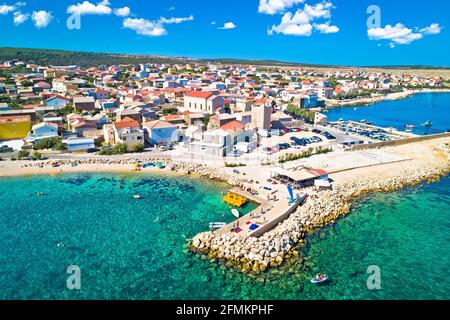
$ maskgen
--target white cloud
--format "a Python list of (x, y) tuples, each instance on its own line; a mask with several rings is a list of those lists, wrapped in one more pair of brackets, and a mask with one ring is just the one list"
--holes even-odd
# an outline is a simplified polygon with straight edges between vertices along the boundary
[(33, 20), (36, 27), (39, 28), (44, 28), (48, 26), (53, 19), (51, 12), (43, 11), (45, 10), (41, 10), (39, 11), (34, 11), (32, 14), (32, 20)]
[(370, 40), (386, 40), (390, 41), (389, 47), (393, 48), (397, 44), (403, 45), (408, 44), (421, 39), (426, 35), (438, 34), (442, 30), (438, 23), (434, 23), (427, 27), (420, 29), (416, 27), (414, 30), (407, 27), (400, 23), (398, 23), (393, 26), (389, 24), (382, 28), (381, 27), (375, 28), (369, 28), (367, 32)]
[(27, 21), (29, 18), (29, 14), (24, 14), (20, 12), (14, 12), (14, 16), (13, 21), (15, 26), (20, 25)]
[(14, 6), (3, 4), (4, 5), (0, 5), (0, 14), (2, 15), (6, 15), (15, 10), (16, 10), (16, 7)]
[(258, 10), (259, 13), (262, 13), (271, 15), (284, 13), (286, 9), (293, 7), (293, 6), (304, 2), (304, 0), (260, 0)]
[(117, 16), (122, 17), (126, 17), (130, 15), (131, 13), (131, 9), (128, 7), (122, 7), (124, 8), (120, 8), (114, 9), (114, 14)]
[(194, 20), (194, 18), (192, 14), (191, 16), (183, 18), (169, 18), (169, 19), (162, 17), (158, 20), (159, 23), (164, 24), (178, 24), (183, 22), (190, 21)]
[(330, 22), (325, 22), (327, 23), (318, 24), (314, 24), (314, 28), (320, 32), (321, 33), (327, 34), (336, 33), (340, 31), (340, 29), (336, 26), (334, 26), (330, 25)]
[(217, 28), (223, 30), (235, 29), (237, 26), (232, 22), (228, 22), (226, 23), (221, 27)]
[(110, 4), (108, 0), (105, 0), (98, 3), (99, 4), (94, 4), (88, 1), (85, 1), (81, 3), (77, 3), (76, 5), (71, 5), (67, 8), (67, 12), (68, 14), (91, 15), (108, 15), (112, 13), (112, 9), (110, 8)]
[(322, 2), (313, 6), (305, 4), (304, 8), (297, 10), (295, 14), (288, 12), (283, 15), (280, 25), (273, 25), (268, 31), (268, 35), (273, 35), (273, 33), (298, 36), (310, 36), (315, 29), (321, 33), (334, 33), (339, 32), (339, 27), (330, 25), (330, 21), (318, 24), (313, 22), (320, 19), (331, 19), (331, 11), (334, 7), (331, 2)]
[(138, 34), (146, 36), (155, 37), (166, 35), (168, 33), (164, 27), (165, 24), (178, 24), (187, 21), (191, 21), (195, 19), (192, 15), (185, 18), (169, 18), (169, 19), (162, 17), (156, 21), (151, 21), (144, 19), (135, 19), (129, 18), (125, 19), (123, 23), (123, 27), (129, 29), (134, 30)]
[(419, 31), (427, 35), (439, 34), (440, 33), (442, 28), (441, 27), (438, 23), (433, 23), (429, 26), (421, 29)]

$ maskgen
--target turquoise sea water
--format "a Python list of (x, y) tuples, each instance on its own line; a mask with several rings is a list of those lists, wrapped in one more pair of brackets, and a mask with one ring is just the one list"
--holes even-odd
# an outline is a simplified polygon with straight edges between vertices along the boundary
[[(0, 264), (0, 299), (377, 299), (450, 298), (450, 282), (446, 274), (450, 268), (450, 177), (431, 185), (426, 185), (390, 194), (378, 194), (358, 203), (349, 216), (313, 235), (309, 241), (309, 245), (300, 252), (306, 262), (301, 268), (284, 266), (257, 276), (245, 275), (187, 252), (185, 246), (187, 239), (206, 228), (209, 221), (230, 221), (232, 217), (227, 206), (221, 202), (221, 192), (227, 189), (226, 185), (193, 178), (135, 175), (131, 176), (94, 174), (0, 179)], [(81, 290), (70, 291), (66, 287), (66, 268), (73, 263), (81, 268)], [(381, 290), (371, 291), (366, 288), (366, 270), (369, 265), (378, 265), (381, 269)], [(327, 286), (310, 285), (309, 279), (318, 271), (328, 273), (332, 280)], [(141, 200), (132, 199), (133, 194), (143, 195)], [(36, 192), (45, 192), (39, 197)]]
[[(336, 121), (340, 119), (358, 121), (365, 119), (372, 121), (374, 125), (385, 127), (394, 127), (400, 130), (404, 131), (407, 124), (415, 125), (414, 133), (419, 134), (427, 134), (444, 132), (450, 129), (450, 93), (420, 93), (401, 100), (379, 102), (371, 106), (347, 107), (331, 109), (326, 113), (330, 121)], [(429, 128), (425, 128), (420, 125), (427, 121), (432, 121), (433, 125)]]

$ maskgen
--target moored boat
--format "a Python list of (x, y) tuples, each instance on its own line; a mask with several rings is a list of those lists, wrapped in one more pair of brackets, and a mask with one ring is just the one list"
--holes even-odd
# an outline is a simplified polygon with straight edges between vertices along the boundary
[(232, 209), (231, 211), (233, 215), (237, 218), (241, 217), (240, 216), (240, 214), (238, 210), (236, 209)]
[(214, 230), (222, 228), (222, 227), (226, 226), (226, 223), (224, 222), (210, 222), (209, 225), (209, 229)]

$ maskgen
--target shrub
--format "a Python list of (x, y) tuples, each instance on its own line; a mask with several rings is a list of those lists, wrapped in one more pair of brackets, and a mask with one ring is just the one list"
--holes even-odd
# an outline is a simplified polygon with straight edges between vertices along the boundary
[(37, 160), (41, 160), (42, 158), (42, 154), (36, 151), (35, 151), (32, 156), (32, 160), (36, 161)]
[(144, 143), (139, 143), (137, 144), (132, 146), (131, 148), (131, 152), (135, 153), (139, 153), (143, 152), (145, 147), (144, 148)]
[(33, 147), (34, 150), (53, 149), (58, 150), (60, 151), (67, 150), (67, 145), (63, 143), (62, 142), (61, 138), (55, 137), (53, 138), (48, 138), (42, 139), (35, 143)]
[(24, 158), (27, 158), (30, 154), (29, 152), (24, 150), (20, 150), (18, 153), (17, 158), (20, 160)]
[(119, 143), (115, 145), (112, 150), (113, 150), (113, 154), (124, 154), (128, 152), (128, 146), (126, 144), (122, 143)]

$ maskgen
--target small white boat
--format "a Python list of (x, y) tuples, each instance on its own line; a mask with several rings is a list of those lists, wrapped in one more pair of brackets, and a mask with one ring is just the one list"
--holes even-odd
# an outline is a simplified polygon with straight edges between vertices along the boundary
[(311, 283), (316, 284), (323, 283), (327, 281), (328, 280), (328, 276), (324, 274), (322, 278), (314, 277), (315, 278), (311, 279)]
[(212, 229), (219, 229), (227, 225), (226, 224), (225, 222), (212, 222), (210, 223), (209, 224), (209, 228)]
[(237, 218), (241, 217), (240, 216), (239, 211), (236, 209), (232, 209), (231, 211), (233, 215)]
[(141, 199), (141, 196), (139, 195), (134, 195), (133, 198), (136, 199)]

